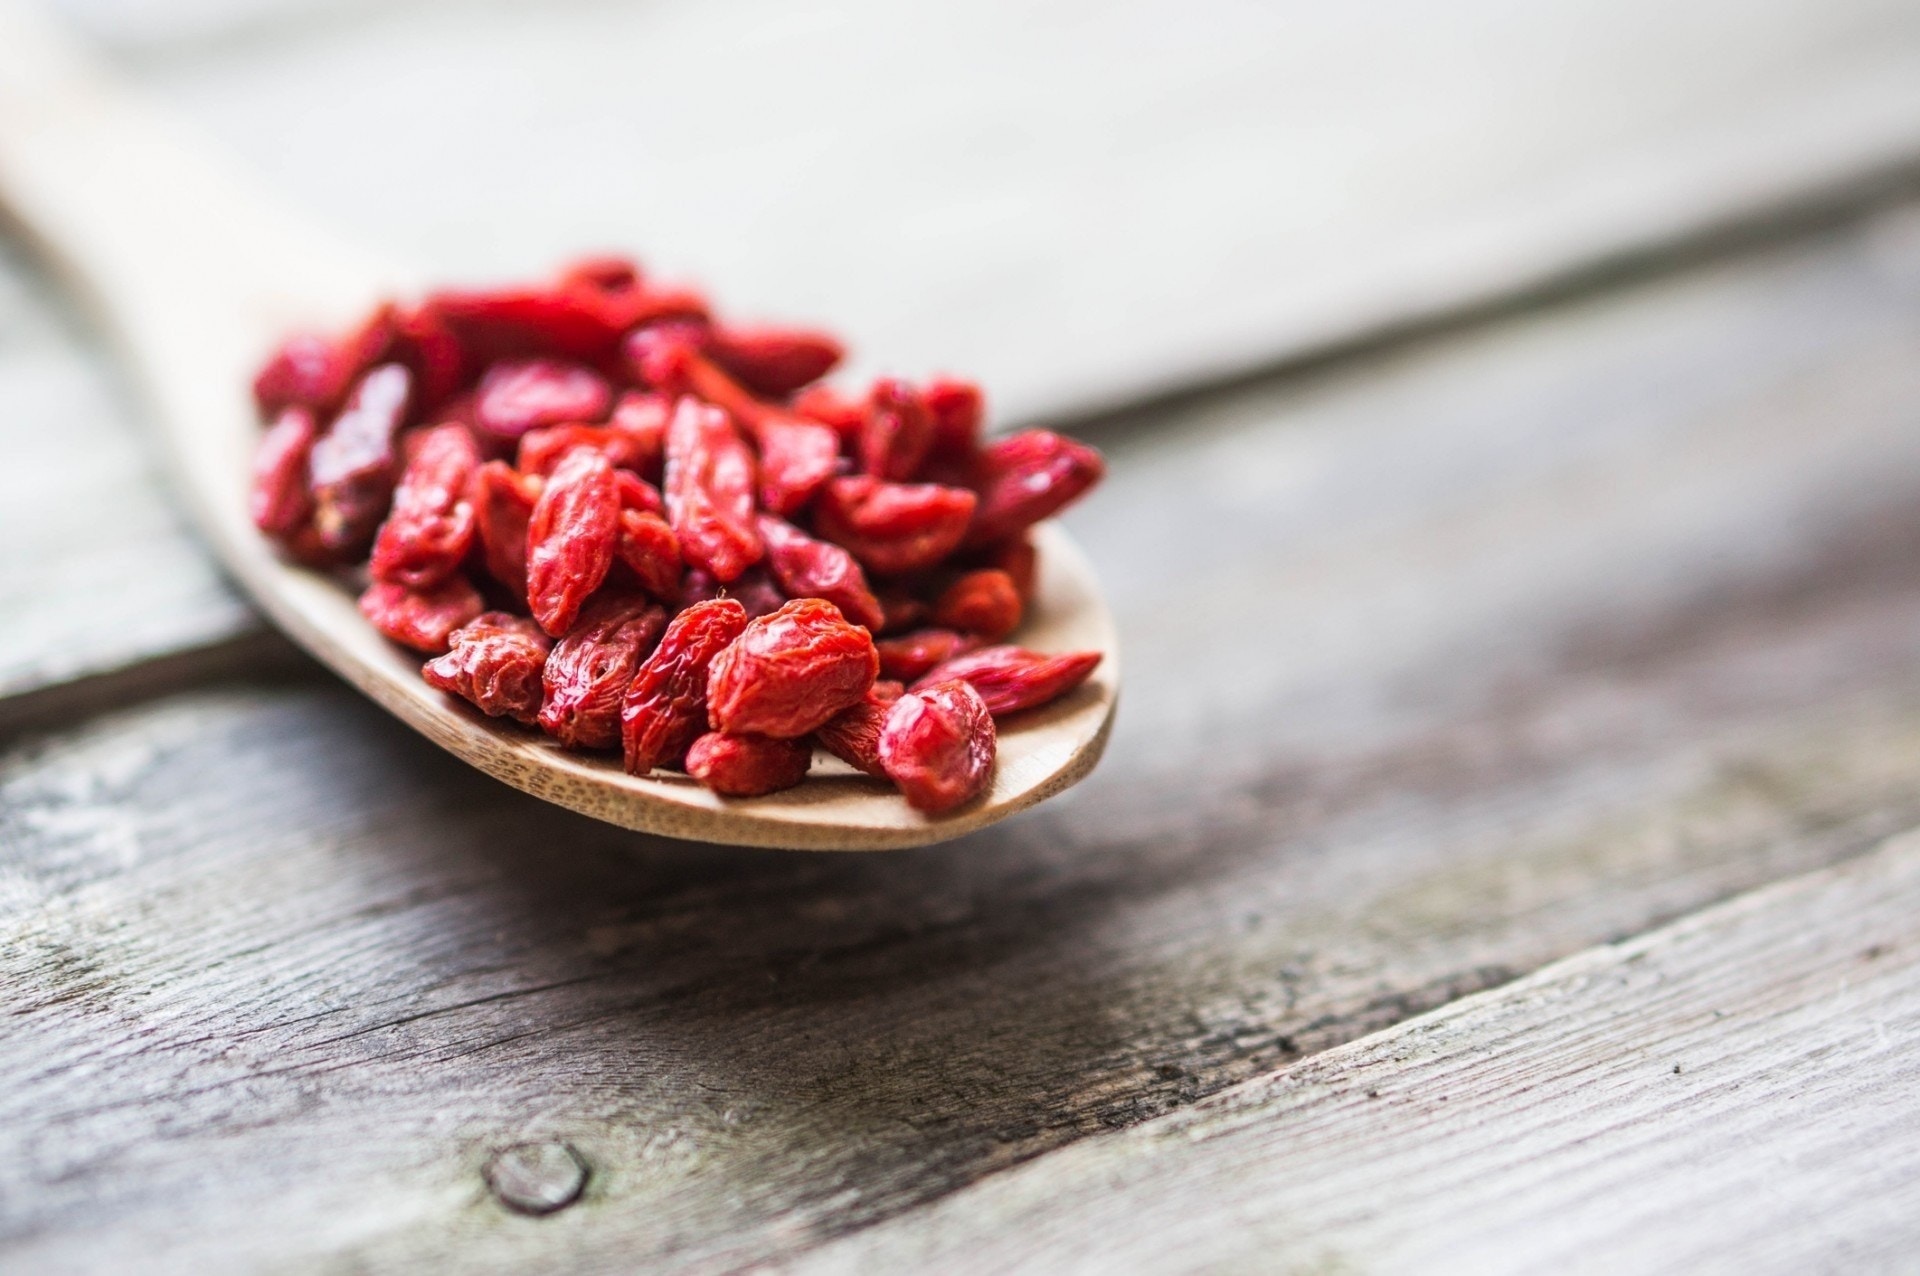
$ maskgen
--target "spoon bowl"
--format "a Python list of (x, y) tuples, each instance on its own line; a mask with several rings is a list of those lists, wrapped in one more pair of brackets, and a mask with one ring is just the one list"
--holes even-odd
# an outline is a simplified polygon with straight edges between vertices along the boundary
[(1065, 532), (1053, 524), (1035, 529), (1040, 565), (1036, 597), (1014, 641), (1041, 651), (1099, 650), (1105, 658), (1088, 681), (1059, 702), (1000, 722), (998, 766), (988, 793), (959, 809), (931, 818), (913, 810), (895, 790), (821, 754), (810, 777), (797, 788), (757, 799), (723, 799), (680, 774), (626, 775), (617, 758), (568, 752), (530, 729), (484, 717), (420, 679), (420, 657), (389, 643), (359, 614), (354, 596), (335, 578), (283, 561), (252, 525), (247, 508), (251, 457), (260, 432), (249, 392), (252, 370), (289, 330), (342, 328), (382, 297), (416, 291), (417, 278), (348, 247), (257, 193), (23, 6), (0, 0), (0, 203), (112, 333), (150, 402), (179, 491), (208, 543), (261, 610), (299, 645), (408, 725), (482, 771), (537, 797), (623, 827), (708, 842), (802, 849), (879, 850), (943, 841), (984, 826), (1060, 792), (1089, 772), (1104, 748), (1117, 698), (1119, 662), (1115, 632), (1090, 565)]

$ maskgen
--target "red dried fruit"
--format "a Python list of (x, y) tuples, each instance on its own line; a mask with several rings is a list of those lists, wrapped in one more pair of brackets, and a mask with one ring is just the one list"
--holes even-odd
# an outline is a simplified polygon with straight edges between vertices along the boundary
[(274, 417), (286, 406), (303, 406), (322, 419), (336, 412), (357, 378), (386, 355), (394, 333), (394, 307), (383, 303), (354, 331), (337, 340), (306, 332), (289, 337), (269, 358), (256, 376), (253, 386), (255, 401), (264, 419)]
[(470, 480), (466, 499), (474, 511), (476, 535), (489, 573), (509, 589), (516, 600), (523, 601), (527, 598), (527, 547), (529, 522), (544, 485), (539, 478), (521, 475), (501, 461), (489, 461), (478, 468)]
[(821, 748), (874, 778), (887, 778), (879, 759), (878, 744), (880, 733), (892, 704), (903, 692), (898, 682), (876, 682), (860, 700), (838, 714), (816, 731), (814, 738)]
[(445, 653), (451, 633), (478, 617), (485, 606), (478, 592), (463, 577), (455, 577), (431, 588), (417, 591), (393, 582), (375, 581), (359, 598), (359, 610), (385, 637), (426, 654)]
[(490, 717), (508, 716), (528, 725), (534, 724), (543, 699), (542, 671), (550, 649), (549, 639), (533, 621), (496, 610), (482, 614), (450, 634), (448, 652), (423, 666), (422, 677), (435, 688), (463, 697)]
[(989, 647), (945, 661), (914, 684), (914, 689), (944, 681), (962, 680), (976, 688), (994, 716), (1003, 716), (1049, 703), (1081, 684), (1103, 658), (1096, 650), (1049, 656), (1014, 646)]
[(1034, 596), (1037, 584), (1038, 564), (1037, 550), (1028, 534), (1020, 535), (985, 547), (968, 556), (982, 567), (997, 569), (1005, 573), (1013, 583), (1022, 603), (1030, 602)]
[(630, 437), (634, 453), (641, 461), (631, 467), (645, 478), (658, 479), (663, 462), (666, 430), (671, 417), (673, 402), (668, 396), (649, 392), (627, 391), (617, 399), (608, 422), (610, 427)]
[(884, 575), (905, 574), (934, 566), (952, 552), (966, 534), (977, 500), (971, 491), (931, 484), (893, 484), (865, 475), (836, 478), (825, 486), (815, 507), (816, 528), (822, 536), (848, 549), (865, 567)]
[(304, 526), (313, 508), (308, 479), (308, 458), (317, 433), (314, 416), (310, 409), (291, 405), (281, 411), (271, 428), (264, 434), (255, 454), (249, 512), (256, 526), (268, 535), (285, 538)]
[(479, 462), (478, 450), (464, 425), (446, 424), (415, 434), (409, 439), (407, 464), (393, 498), (391, 511), (379, 530), (371, 554), (372, 577), (424, 590), (458, 571), (472, 544), (475, 514), (464, 498), (469, 481)]
[(932, 617), (935, 625), (974, 635), (988, 642), (996, 642), (1017, 628), (1022, 615), (1022, 600), (1016, 584), (1006, 572), (996, 569), (980, 569), (963, 574), (946, 587), (934, 602)]
[(386, 512), (397, 473), (396, 436), (406, 417), (413, 377), (402, 364), (383, 364), (368, 371), (357, 383), (341, 412), (311, 450), (308, 465), (314, 505), (313, 525), (321, 545), (341, 556), (364, 549)]
[(602, 595), (586, 605), (573, 629), (555, 644), (542, 670), (545, 695), (537, 720), (540, 727), (564, 746), (577, 749), (613, 748), (620, 744), (621, 714), (627, 691), (641, 662), (651, 653), (667, 622), (666, 610), (640, 594), (626, 596)]
[(793, 787), (804, 779), (811, 764), (812, 749), (803, 741), (709, 732), (695, 740), (686, 754), (686, 771), (711, 791), (729, 797), (754, 797)]
[(831, 387), (816, 385), (804, 390), (793, 400), (792, 409), (796, 414), (825, 424), (834, 430), (844, 449), (855, 450), (866, 421), (866, 405), (863, 401), (847, 397)]
[(627, 508), (620, 511), (616, 554), (619, 561), (632, 571), (648, 594), (663, 601), (672, 602), (679, 598), (682, 567), (677, 540), (668, 524), (657, 513)]
[(742, 604), (750, 620), (770, 614), (788, 601), (762, 566), (755, 566), (732, 582), (721, 583), (709, 573), (697, 568), (688, 570), (682, 578), (682, 595), (683, 604), (729, 596)]
[(943, 663), (980, 647), (979, 639), (947, 629), (923, 629), (900, 636), (881, 639), (876, 643), (883, 675), (911, 683)]
[(552, 359), (523, 359), (497, 362), (488, 369), (480, 383), (474, 403), (478, 428), (504, 440), (516, 440), (532, 429), (554, 425), (598, 422), (606, 416), (612, 403), (612, 391), (605, 379), (588, 367)]
[(763, 555), (763, 547), (753, 523), (755, 460), (723, 410), (684, 396), (677, 405), (667, 433), (665, 490), (669, 519), (686, 563), (707, 570), (722, 582), (732, 582)]
[(859, 439), (859, 462), (863, 472), (896, 483), (916, 477), (934, 441), (935, 419), (918, 391), (904, 381), (884, 378), (875, 382), (869, 396), (865, 420)]
[(837, 470), (840, 441), (832, 428), (761, 402), (716, 364), (702, 357), (684, 334), (651, 329), (633, 334), (628, 343), (629, 360), (650, 383), (683, 394), (690, 394), (725, 410), (754, 440), (759, 450), (760, 499), (765, 509), (785, 516), (799, 510)]
[(721, 325), (713, 328), (705, 347), (710, 356), (743, 386), (758, 394), (773, 398), (784, 398), (830, 372), (844, 356), (844, 346), (831, 336), (817, 331), (763, 327), (733, 327)]
[(424, 305), (448, 326), (476, 366), (504, 358), (550, 357), (598, 366), (615, 358), (626, 333), (638, 323), (665, 315), (704, 315), (704, 302), (690, 294), (652, 295), (639, 290), (611, 290), (577, 285), (569, 287), (515, 287), (480, 291), (446, 290), (431, 294)]
[(998, 746), (994, 721), (980, 695), (964, 681), (942, 681), (903, 696), (891, 705), (879, 736), (877, 752), (883, 770), (914, 808), (931, 815), (950, 810), (979, 796), (990, 782)]
[(619, 470), (614, 474), (621, 508), (625, 510), (634, 510), (666, 517), (664, 501), (657, 488), (631, 471)]
[(465, 355), (458, 341), (439, 315), (428, 309), (418, 307), (394, 313), (388, 357), (404, 362), (414, 374), (416, 407), (424, 413), (433, 411), (455, 394), (466, 379)]
[(566, 456), (549, 477), (532, 513), (528, 528), (527, 553), (528, 604), (533, 615), (550, 635), (558, 637), (568, 633), (587, 598), (602, 584), (613, 562), (618, 534), (619, 496), (614, 471), (603, 455), (589, 449), (577, 449)]
[(737, 639), (749, 622), (745, 610), (733, 599), (716, 599), (693, 603), (672, 620), (654, 651), (640, 664), (628, 688), (621, 712), (621, 733), (626, 771), (641, 776), (662, 765), (679, 765), (692, 741), (708, 729), (707, 700), (709, 666), (717, 654)]
[(545, 475), (550, 472), (565, 454), (577, 447), (586, 447), (603, 454), (614, 467), (627, 471), (639, 471), (653, 458), (648, 455), (644, 442), (623, 431), (607, 426), (572, 424), (532, 429), (520, 438), (517, 454), (517, 467), (524, 473)]
[(791, 598), (821, 598), (833, 604), (851, 622), (877, 632), (885, 617), (858, 564), (845, 549), (808, 536), (787, 522), (762, 514), (757, 524), (767, 551), (767, 565), (784, 596)]
[(708, 717), (719, 729), (736, 734), (757, 734), (786, 739), (806, 736), (864, 695), (878, 674), (878, 658), (870, 633), (849, 623), (830, 602), (810, 598), (791, 601), (772, 614), (752, 621), (739, 638), (714, 660), (708, 688)]
[(979, 387), (973, 383), (949, 378), (935, 378), (922, 389), (922, 396), (934, 420), (932, 454), (944, 458), (969, 458), (978, 449), (984, 417), (984, 398)]
[(979, 506), (966, 539), (969, 545), (987, 545), (1013, 536), (1070, 504), (1104, 476), (1104, 463), (1097, 450), (1046, 430), (1030, 430), (991, 443), (980, 451), (976, 466)]

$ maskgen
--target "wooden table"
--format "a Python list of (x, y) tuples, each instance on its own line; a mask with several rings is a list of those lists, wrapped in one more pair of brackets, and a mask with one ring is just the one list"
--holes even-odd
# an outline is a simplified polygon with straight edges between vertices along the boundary
[[(1909, 132), (1831, 101), (1824, 119), (1857, 150), (1781, 148), (1745, 186), (1716, 171), (1587, 224), (1516, 199), (1487, 225), (1535, 224), (1533, 256), (1473, 255), (1417, 217), (1384, 236), (1403, 268), (1453, 242), (1452, 265), (1399, 294), (1365, 271), (1279, 308), (1263, 272), (1340, 246), (1264, 235), (1257, 199), (1193, 227), (1266, 252), (1252, 278), (1218, 282), (1225, 319), (1165, 303), (1108, 315), (1056, 278), (982, 305), (896, 315), (875, 271), (850, 294), (870, 350), (897, 319), (911, 359), (949, 335), (1009, 384), (1009, 416), (1064, 415), (1111, 455), (1111, 483), (1070, 520), (1107, 580), (1127, 649), (1128, 686), (1108, 760), (1076, 791), (1024, 817), (950, 845), (874, 857), (791, 856), (644, 839), (542, 806), (441, 756), (263, 631), (177, 526), (103, 353), (16, 246), (0, 262), (0, 516), (16, 548), (0, 575), (0, 1047), (0, 1266), (8, 1270), (1591, 1271), (1912, 1270), (1920, 1244), (1920, 534), (1920, 208)], [(282, 5), (247, 23), (157, 34), (94, 15), (126, 66), (243, 151), (307, 118), (299, 96), (453, 31), (510, 43), (529, 28), (419, 8), (387, 16)], [(1817, 18), (1839, 84), (1920, 83), (1920, 40), (1875, 7), (1771, 5), (1777, 45)], [(748, 292), (754, 303), (832, 316), (833, 254)], [(980, 316), (1030, 310), (1076, 336), (1061, 372), (1023, 327), (997, 342)], [(947, 246), (930, 240), (887, 262), (957, 297)], [(428, 194), (394, 204), (397, 239), (427, 243), (444, 212)], [(691, 230), (690, 260), (727, 279), (761, 260)], [(1124, 234), (1061, 249), (1065, 279), (1093, 279)], [(438, 265), (506, 267), (475, 225)], [(982, 234), (989, 275), (1012, 279), (1030, 244)], [(505, 224), (578, 236), (580, 221), (512, 209)], [(707, 48), (699, 21), (676, 9), (658, 35)]]

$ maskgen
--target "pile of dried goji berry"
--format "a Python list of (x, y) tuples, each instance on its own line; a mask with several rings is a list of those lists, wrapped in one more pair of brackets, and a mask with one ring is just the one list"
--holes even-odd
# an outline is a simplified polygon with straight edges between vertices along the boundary
[(431, 655), (423, 677), (488, 714), (537, 725), (569, 749), (621, 749), (631, 773), (679, 767), (723, 795), (757, 795), (800, 783), (817, 744), (868, 774), (894, 782), (916, 808), (943, 811), (977, 796), (991, 779), (997, 718), (1045, 704), (1081, 683), (1101, 658), (1096, 651), (1046, 656), (1004, 644), (1032, 596), (1037, 561), (1028, 529), (1083, 494), (1104, 472), (1094, 449), (1041, 429), (983, 441), (981, 393), (969, 382), (879, 380), (857, 398), (816, 383), (842, 359), (841, 344), (820, 332), (733, 326), (717, 320), (701, 295), (656, 287), (624, 259), (578, 262), (547, 286), (433, 293), (417, 306), (385, 305), (345, 337), (297, 336), (259, 371), (253, 391), (268, 429), (259, 448), (251, 505), (256, 524), (301, 562), (332, 569), (368, 564), (361, 611), (388, 638)]

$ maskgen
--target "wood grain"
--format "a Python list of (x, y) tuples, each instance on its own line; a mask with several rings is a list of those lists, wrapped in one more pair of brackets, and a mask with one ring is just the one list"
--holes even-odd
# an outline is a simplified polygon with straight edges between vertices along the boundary
[(1859, 860), (1747, 895), (1639, 939), (1586, 952), (1499, 990), (1479, 995), (1211, 1098), (1188, 1111), (1048, 1156), (810, 1256), (789, 1269), (805, 1273), (896, 1271), (1096, 1272), (1411, 1271), (1451, 1273), (1900, 1271), (1911, 1266), (1920, 1238), (1920, 955), (1912, 921), (1920, 907), (1920, 836), (1908, 835)]
[(795, 788), (756, 799), (723, 799), (682, 775), (628, 776), (616, 758), (567, 752), (536, 732), (481, 715), (420, 679), (420, 657), (386, 640), (360, 615), (348, 583), (284, 560), (254, 526), (248, 508), (251, 459), (261, 433), (246, 376), (290, 327), (315, 328), (367, 309), (408, 277), (335, 244), (252, 192), (28, 10), (0, 3), (0, 199), (98, 312), (150, 398), (169, 460), (202, 536), (259, 608), (288, 636), (384, 708), (456, 756), (524, 792), (623, 827), (715, 843), (823, 850), (881, 850), (948, 840), (1028, 808), (1079, 781), (1099, 759), (1112, 721), (1120, 674), (1117, 640), (1091, 566), (1058, 525), (1034, 529), (1040, 560), (1035, 597), (1013, 639), (1042, 652), (1101, 652), (1100, 667), (1068, 697), (1005, 724), (990, 784), (978, 799), (935, 817), (917, 812), (894, 790), (841, 765)]
[[(1911, 216), (1310, 378), (1283, 379), (1112, 429), (1113, 486), (1074, 517), (1098, 557), (1129, 652), (1129, 701), (1100, 772), (1053, 804), (949, 846), (884, 857), (767, 857), (628, 835), (526, 800), (442, 756), (328, 679), (212, 684), (12, 743), (0, 758), (0, 984), (12, 1014), (0, 1039), (0, 1251), (22, 1268), (518, 1270), (562, 1254), (581, 1271), (722, 1270), (784, 1260), (1098, 1132), (1141, 1124), (1294, 1061), (1756, 885), (1853, 856), (1920, 820), (1920, 362), (1920, 223)], [(537, 1220), (500, 1205), (483, 1172), (509, 1146), (568, 1144), (590, 1169), (579, 1201)]]

